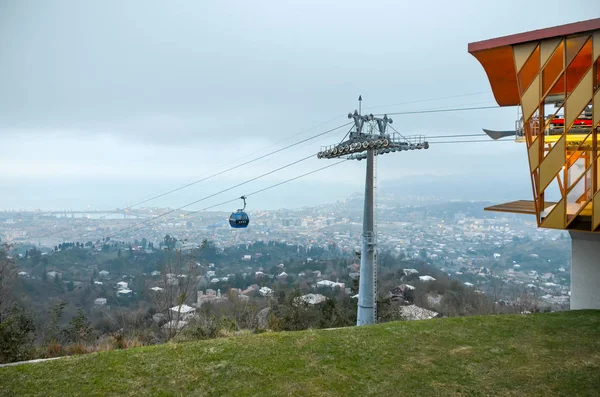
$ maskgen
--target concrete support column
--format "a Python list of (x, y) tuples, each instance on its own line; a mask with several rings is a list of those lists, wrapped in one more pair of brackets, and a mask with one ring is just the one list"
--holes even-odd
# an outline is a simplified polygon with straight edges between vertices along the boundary
[(579, 232), (570, 231), (571, 239), (572, 256), (571, 273), (571, 291), (570, 310), (589, 309), (600, 309), (600, 234)]
[(376, 323), (375, 314), (374, 273), (375, 241), (374, 236), (374, 152), (370, 148), (367, 153), (366, 179), (364, 205), (363, 228), (362, 240), (361, 261), (359, 284), (359, 291), (357, 315), (357, 326), (367, 325)]

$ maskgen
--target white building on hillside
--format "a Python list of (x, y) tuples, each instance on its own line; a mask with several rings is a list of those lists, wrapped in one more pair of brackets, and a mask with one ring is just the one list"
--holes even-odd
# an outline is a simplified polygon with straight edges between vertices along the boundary
[(189, 324), (187, 323), (189, 322), (182, 320), (171, 320), (163, 325), (162, 328), (165, 329), (172, 331), (176, 331), (175, 330), (179, 331)]
[(259, 294), (260, 292), (261, 296), (266, 297), (271, 296), (273, 290), (267, 287), (263, 287), (259, 289)]
[(129, 289), (125, 288), (126, 289), (121, 289), (117, 291), (117, 296), (120, 297), (130, 297), (133, 293), (133, 291)]
[(322, 280), (317, 282), (317, 287), (327, 287), (332, 288), (332, 289), (337, 287), (341, 288), (345, 288), (345, 284), (343, 283), (335, 282), (328, 280)]
[(311, 305), (315, 305), (325, 301), (328, 298), (323, 295), (310, 293), (312, 294), (307, 294), (296, 298), (294, 299), (294, 303), (298, 304), (303, 302), (304, 303)]
[(177, 320), (177, 319), (186, 321), (192, 318), (196, 313), (196, 308), (183, 304), (184, 305), (171, 307), (170, 309), (172, 318)]

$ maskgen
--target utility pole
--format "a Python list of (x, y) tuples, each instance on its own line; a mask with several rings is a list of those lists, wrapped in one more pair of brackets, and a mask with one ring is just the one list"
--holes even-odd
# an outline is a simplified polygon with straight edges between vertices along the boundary
[(387, 126), (394, 121), (386, 115), (382, 118), (376, 117), (372, 114), (362, 115), (360, 111), (362, 107), (362, 97), (359, 96), (359, 110), (348, 114), (348, 118), (355, 120), (347, 140), (335, 145), (323, 147), (317, 155), (318, 159), (344, 158), (350, 160), (367, 160), (366, 173), (362, 239), (357, 320), (358, 326), (376, 323), (377, 267), (376, 259), (377, 241), (375, 229), (375, 156), (398, 151), (428, 149), (429, 145), (423, 136), (417, 136), (405, 137), (396, 132), (392, 134), (387, 133)]

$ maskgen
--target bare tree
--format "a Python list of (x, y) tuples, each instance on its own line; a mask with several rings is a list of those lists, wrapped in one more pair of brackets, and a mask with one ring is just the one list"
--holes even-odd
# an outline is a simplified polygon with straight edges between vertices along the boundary
[(248, 300), (244, 300), (240, 299), (238, 294), (230, 291), (228, 295), (228, 300), (231, 306), (230, 310), (234, 319), (240, 328), (253, 329), (256, 327), (256, 316), (260, 309), (255, 303)]
[(538, 306), (537, 298), (535, 294), (532, 290), (521, 284), (515, 284), (512, 289), (511, 293), (512, 303), (518, 313), (530, 312), (534, 312), (538, 311)]
[(502, 295), (502, 293), (506, 283), (506, 281), (499, 276), (495, 275), (493, 270), (490, 269), (490, 274), (489, 289), (494, 302), (493, 311), (495, 314), (498, 301)]
[(163, 328), (166, 331), (168, 340), (173, 337), (182, 329), (182, 321), (187, 317), (185, 313), (182, 313), (182, 307), (186, 302), (192, 304), (194, 297), (194, 293), (198, 288), (199, 275), (199, 270), (194, 259), (205, 246), (207, 241), (204, 241), (200, 247), (192, 250), (186, 255), (179, 249), (174, 249), (174, 243), (169, 245), (165, 244), (165, 262), (161, 270), (161, 279), (159, 283), (160, 290), (153, 292), (153, 302), (158, 312), (163, 315), (166, 322)]

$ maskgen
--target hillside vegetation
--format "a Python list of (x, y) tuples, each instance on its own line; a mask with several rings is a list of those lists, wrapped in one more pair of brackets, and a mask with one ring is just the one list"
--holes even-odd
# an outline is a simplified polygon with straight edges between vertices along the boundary
[(313, 396), (480, 395), (575, 396), (598, 395), (600, 388), (600, 311), (575, 311), (545, 314), (468, 317), (410, 322), (395, 322), (373, 326), (311, 331), (268, 333), (223, 339), (145, 347), (121, 351), (113, 351), (0, 369), (0, 396), (37, 395), (41, 396), (98, 395), (141, 396), (202, 395), (236, 396), (273, 395)]

